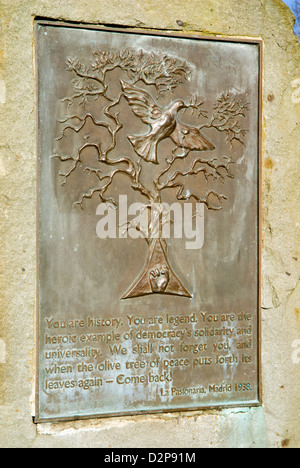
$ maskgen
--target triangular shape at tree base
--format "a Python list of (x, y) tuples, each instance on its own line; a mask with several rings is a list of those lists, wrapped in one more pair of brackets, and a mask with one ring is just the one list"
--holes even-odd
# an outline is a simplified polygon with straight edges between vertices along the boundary
[(192, 296), (182, 284), (171, 268), (167, 259), (166, 254), (160, 239), (157, 239), (152, 248), (147, 264), (140, 277), (130, 289), (121, 299), (125, 299), (152, 294), (157, 294), (174, 295), (191, 298)]

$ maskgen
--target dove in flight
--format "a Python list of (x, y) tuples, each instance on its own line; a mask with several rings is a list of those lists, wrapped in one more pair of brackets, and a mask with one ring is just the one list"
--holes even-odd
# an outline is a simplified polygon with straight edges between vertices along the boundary
[(177, 100), (167, 108), (160, 108), (154, 101), (150, 94), (144, 90), (133, 86), (121, 79), (121, 84), (124, 95), (135, 115), (139, 117), (144, 123), (150, 125), (150, 130), (146, 135), (136, 136), (127, 136), (137, 154), (146, 161), (158, 164), (157, 149), (159, 143), (169, 136), (178, 147), (186, 149), (198, 151), (214, 150), (215, 146), (204, 137), (196, 127), (188, 126), (178, 122), (177, 117), (178, 111), (187, 107), (182, 100)]

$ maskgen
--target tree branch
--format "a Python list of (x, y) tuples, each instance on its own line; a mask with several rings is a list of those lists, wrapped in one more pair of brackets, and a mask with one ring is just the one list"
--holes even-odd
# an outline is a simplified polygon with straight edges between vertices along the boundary
[(232, 148), (234, 141), (238, 142), (244, 146), (245, 146), (245, 138), (247, 130), (240, 127), (239, 117), (246, 118), (246, 112), (249, 108), (249, 103), (247, 103), (241, 99), (237, 99), (231, 94), (228, 92), (220, 95), (214, 107), (215, 111), (209, 123), (201, 125), (198, 129), (209, 128), (215, 128), (217, 131), (226, 133), (226, 141), (230, 143)]

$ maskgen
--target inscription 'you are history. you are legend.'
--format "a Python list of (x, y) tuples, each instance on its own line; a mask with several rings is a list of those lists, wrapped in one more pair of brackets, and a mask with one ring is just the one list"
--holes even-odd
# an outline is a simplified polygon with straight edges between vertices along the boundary
[(96, 388), (115, 384), (119, 386), (128, 385), (134, 386), (151, 383), (163, 397), (202, 394), (200, 395), (230, 393), (242, 394), (253, 390), (251, 382), (227, 381), (220, 379), (211, 381), (208, 386), (203, 386), (200, 371), (197, 385), (193, 387), (174, 387), (173, 374), (181, 370), (191, 372), (212, 367), (219, 367), (223, 371), (224, 367), (233, 369), (239, 364), (243, 364), (247, 376), (247, 364), (253, 364), (252, 359), (253, 344), (252, 315), (243, 313), (218, 315), (199, 312), (198, 314), (175, 316), (171, 315), (142, 317), (128, 314), (125, 319), (92, 317), (66, 321), (55, 321), (53, 317), (45, 319), (47, 331), (44, 338), (45, 372), (44, 388), (48, 391), (55, 391), (63, 389), (82, 389), (88, 391), (93, 390), (93, 397), (97, 396)]
[(36, 409), (35, 422), (169, 411), (192, 410), (214, 406), (259, 404), (258, 347), (259, 272), (259, 187), (261, 64), (261, 42), (201, 38), (102, 28), (38, 21), (36, 25), (38, 92), (38, 295)]

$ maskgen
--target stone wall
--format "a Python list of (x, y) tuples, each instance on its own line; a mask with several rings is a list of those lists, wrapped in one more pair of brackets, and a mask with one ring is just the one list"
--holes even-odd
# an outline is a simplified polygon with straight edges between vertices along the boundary
[[(271, 447), (300, 447), (299, 411), (300, 407), (299, 377), (300, 373), (300, 288), (299, 280), (300, 262), (299, 212), (300, 194), (300, 134), (299, 129), (300, 95), (299, 47), (297, 38), (293, 34), (293, 15), (281, 0), (205, 0), (201, 1), (157, 0), (81, 0), (50, 1), (46, 0), (0, 0), (0, 176), (1, 232), (0, 255), (0, 447)], [(209, 36), (221, 35), (262, 38), (264, 42), (263, 103), (263, 199), (262, 312), (262, 406), (257, 408), (243, 408), (93, 420), (37, 425), (32, 422), (34, 411), (36, 279), (36, 169), (37, 161), (36, 128), (36, 98), (34, 40), (34, 21), (36, 17), (105, 25), (119, 25), (149, 29), (179, 31)]]

